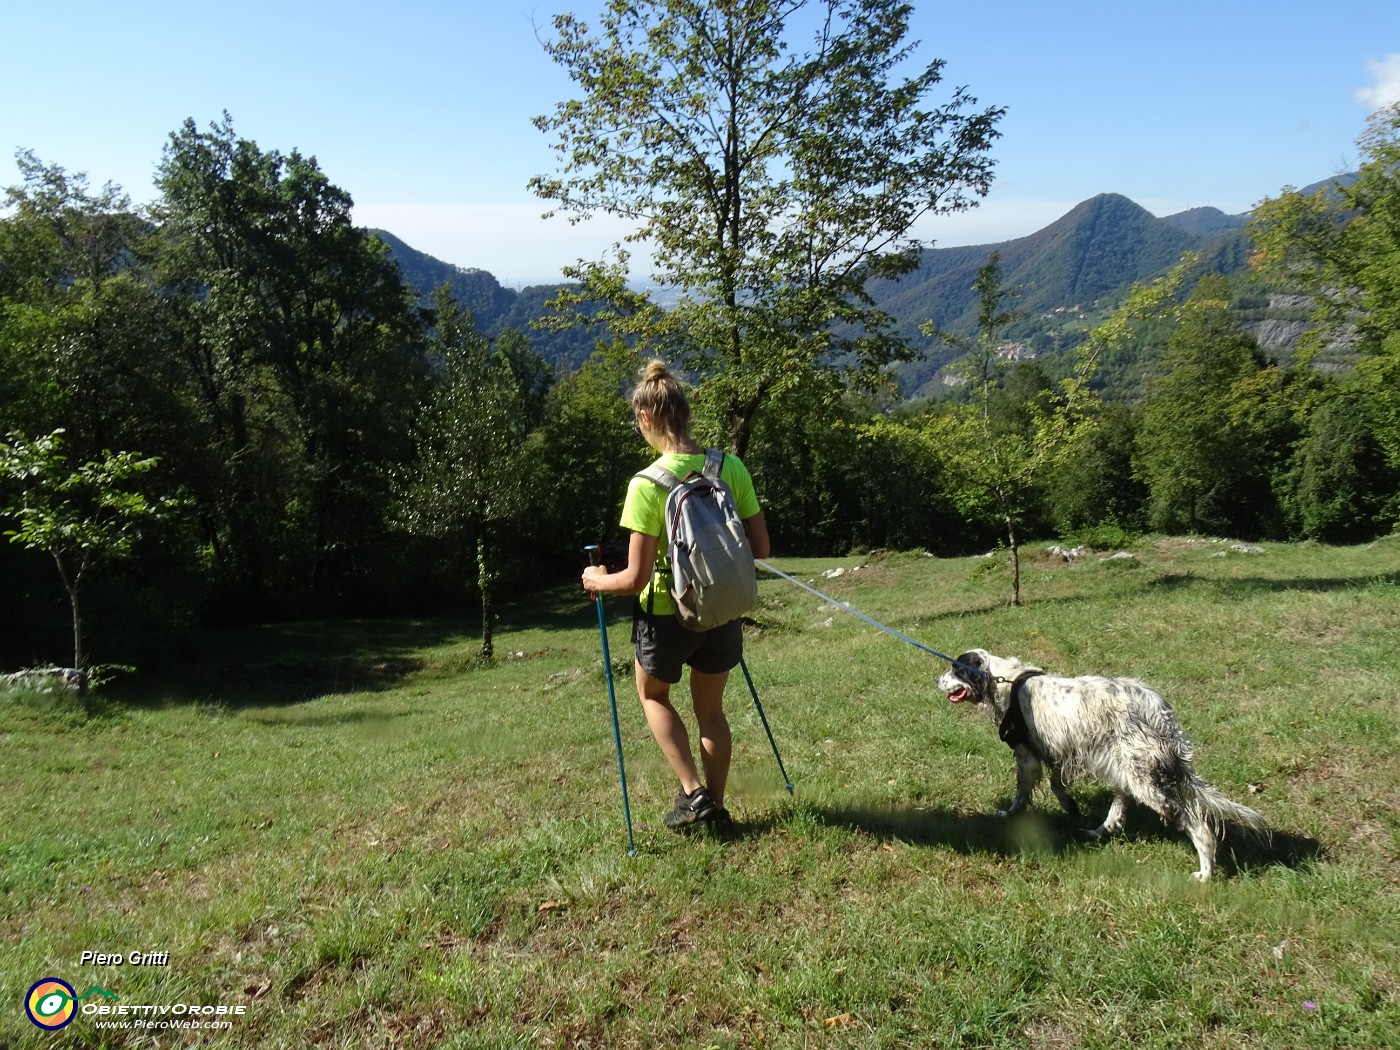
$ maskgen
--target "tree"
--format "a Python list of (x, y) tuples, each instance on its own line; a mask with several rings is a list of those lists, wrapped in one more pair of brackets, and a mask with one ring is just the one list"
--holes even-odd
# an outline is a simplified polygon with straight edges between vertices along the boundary
[[(101, 462), (115, 449), (141, 449), (144, 457), (158, 458), (165, 491), (191, 492), (210, 472), (205, 458), (208, 445), (185, 361), (182, 322), (152, 264), (159, 245), (152, 225), (110, 182), (100, 191), (90, 191), (86, 175), (68, 173), (23, 151), (17, 156), (23, 181), (4, 192), (10, 213), (0, 220), (0, 434), (44, 435), (62, 429), (62, 452), (72, 463)], [(191, 522), (180, 515), (159, 542), (143, 543), (139, 570), (124, 580), (122, 632), (138, 635), (167, 624), (198, 606), (198, 542), (183, 532)], [(26, 659), (70, 618), (65, 608), (17, 623), (4, 642), (16, 658)], [(0, 558), (0, 578), (36, 595), (52, 585), (25, 564), (31, 555), (15, 543)], [(92, 632), (101, 609), (101, 589), (83, 596), (84, 621)]]
[(1172, 312), (1174, 300), (1197, 257), (1189, 254), (1166, 275), (1147, 285), (1136, 285), (1110, 317), (1094, 329), (1079, 349), (1075, 372), (1053, 390), (1037, 367), (1022, 364), (1008, 369), (995, 336), (1012, 315), (1000, 307), (1010, 293), (999, 285), (999, 260), (994, 254), (980, 270), (975, 284), (979, 299), (979, 341), (963, 365), (964, 375), (977, 385), (975, 403), (934, 407), (912, 423), (886, 421), (875, 428), (909, 427), (936, 452), (943, 465), (949, 493), (958, 510), (970, 520), (999, 521), (1012, 551), (1012, 605), (1020, 605), (1019, 545), (1027, 523), (1034, 523), (1046, 506), (1043, 490), (1047, 473), (1088, 454), (1098, 437), (1102, 407), (1091, 385), (1104, 356), (1122, 350), (1143, 323)]
[(95, 457), (106, 447), (137, 447), (159, 452), (188, 442), (170, 434), (181, 422), (176, 329), (148, 265), (152, 251), (151, 225), (132, 211), (130, 199), (110, 182), (96, 195), (88, 190), (86, 176), (41, 163), (27, 150), (17, 156), (24, 183), (6, 189), (5, 200), (13, 214), (0, 221), (0, 432), (44, 433), (62, 425), (70, 455)]
[(150, 230), (132, 210), (130, 197), (110, 181), (96, 194), (91, 193), (85, 173), (70, 174), (59, 166), (43, 164), (31, 150), (18, 150), (15, 157), (24, 184), (6, 189), (5, 206), (14, 213), (0, 227), (0, 257), (7, 264), (0, 271), (0, 296), (17, 297), (26, 287), (56, 290), (68, 281), (81, 281), (95, 284), (133, 265)]
[(89, 570), (103, 560), (131, 556), (142, 524), (154, 520), (176, 506), (176, 500), (164, 497), (150, 498), (130, 487), (132, 481), (155, 467), (158, 460), (133, 452), (107, 453), (71, 472), (67, 470), (60, 429), (32, 441), (13, 433), (0, 446), (0, 476), (19, 484), (19, 500), (0, 508), (0, 516), (18, 519), (18, 528), (3, 533), (13, 542), (52, 556), (70, 602), (73, 633), (73, 665), (79, 672), (79, 683), (85, 688), (89, 663), (82, 603), (82, 587)]
[(538, 493), (533, 502), (540, 517), (553, 523), (549, 546), (575, 558), (584, 543), (603, 543), (615, 535), (629, 478), (651, 461), (651, 450), (633, 429), (634, 420), (627, 394), (638, 375), (639, 356), (619, 341), (599, 348), (580, 368), (561, 377), (550, 389), (541, 432), (549, 476), (557, 480), (551, 492)]
[[(731, 450), (744, 455), (760, 405), (801, 383), (814, 369), (870, 380), (909, 351), (865, 292), (868, 280), (905, 274), (917, 266), (922, 243), (913, 230), (919, 218), (968, 208), (990, 188), (992, 163), (988, 151), (1003, 109), (984, 108), (961, 87), (940, 105), (932, 100), (945, 64), (935, 59), (904, 78), (916, 45), (906, 42), (911, 5), (890, 0), (737, 0), (720, 4), (688, 0), (608, 0), (596, 31), (572, 14), (558, 16), (545, 48), (582, 92), (534, 123), (555, 138), (559, 174), (532, 179), (533, 190), (575, 220), (603, 213), (636, 223), (628, 240), (648, 244), (657, 280), (682, 292), (681, 302), (652, 328), (702, 381), (699, 395), (723, 417)], [(582, 264), (573, 271), (599, 299), (627, 264), (624, 252), (616, 265)]]
[(1362, 355), (1350, 391), (1367, 400), (1376, 439), (1392, 467), (1400, 467), (1400, 106), (1400, 102), (1373, 114), (1357, 143), (1364, 158), (1354, 184), (1328, 186), (1307, 197), (1291, 189), (1259, 206), (1249, 230), (1257, 249), (1251, 263), (1275, 284), (1299, 289), (1312, 297), (1315, 312), (1307, 350), (1314, 353), (1335, 345), (1351, 346)]
[(1363, 543), (1385, 533), (1400, 516), (1400, 468), (1388, 465), (1375, 437), (1368, 401), (1343, 394), (1324, 401), (1308, 418), (1306, 435), (1299, 448), (1290, 480), (1290, 501), (1304, 536), (1330, 543)]
[(508, 547), (525, 548), (538, 530), (532, 527), (530, 496), (547, 484), (539, 468), (541, 456), (529, 439), (540, 423), (549, 382), (547, 365), (530, 351), (517, 332), (493, 352), (488, 340), (477, 332), (471, 319), (444, 286), (436, 291), (434, 349), (443, 362), (442, 375), (415, 425), (416, 466), (401, 494), (400, 517), (410, 533), (447, 538), (475, 550), (475, 584), (481, 600), (483, 660), (494, 655), (495, 589), (503, 574), (503, 555)]
[(1135, 467), (1150, 489), (1152, 523), (1159, 529), (1197, 531), (1238, 527), (1258, 518), (1258, 509), (1250, 503), (1268, 497), (1268, 472), (1262, 468), (1260, 447), (1233, 408), (1238, 397), (1237, 387), (1248, 384), (1263, 368), (1253, 339), (1240, 330), (1229, 308), (1229, 293), (1225, 278), (1214, 274), (1201, 281), (1184, 306), (1179, 327), (1171, 336), (1163, 363), (1164, 373), (1149, 382), (1138, 438)]
[(385, 534), (392, 473), (413, 455), (409, 427), (426, 388), (425, 332), (419, 311), (384, 243), (353, 224), (350, 195), (331, 184), (312, 157), (261, 150), (256, 143), (236, 136), (229, 115), (203, 132), (189, 119), (170, 138), (158, 173), (162, 197), (156, 208), (166, 246), (164, 261), (167, 286), (178, 293), (188, 328), (185, 352), (211, 432), (217, 471), (204, 492), (206, 538), (216, 576), (243, 593), (292, 588), (297, 594), (334, 596), (363, 567)]
[(1000, 284), (1000, 255), (994, 252), (979, 270), (973, 286), (978, 298), (978, 337), (972, 352), (961, 363), (961, 375), (976, 386), (976, 403), (970, 411), (948, 414), (937, 430), (952, 474), (964, 492), (963, 500), (970, 510), (990, 503), (1004, 529), (1012, 564), (1012, 605), (1020, 605), (1020, 523), (1039, 501), (1035, 480), (1043, 456), (1036, 446), (1035, 407), (1029, 400), (1016, 404), (1004, 396), (1009, 366), (997, 336), (1015, 317), (1014, 311), (1003, 309), (1003, 302), (1015, 293)]
[(1125, 403), (1111, 401), (1100, 404), (1095, 425), (1057, 458), (1055, 471), (1049, 472), (1045, 485), (1046, 511), (1060, 536), (1067, 537), (1079, 532), (1107, 527), (1129, 533), (1140, 531), (1145, 521), (1144, 512), (1148, 496), (1146, 487), (1135, 475), (1132, 468), (1132, 455), (1136, 440), (1137, 421), (1133, 410)]

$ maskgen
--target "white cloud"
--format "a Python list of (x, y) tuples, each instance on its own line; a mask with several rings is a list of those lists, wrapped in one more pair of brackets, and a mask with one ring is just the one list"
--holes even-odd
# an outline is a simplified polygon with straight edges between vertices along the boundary
[(1391, 52), (1382, 59), (1369, 61), (1367, 65), (1367, 73), (1374, 78), (1375, 83), (1371, 86), (1358, 89), (1355, 93), (1355, 100), (1367, 106), (1373, 112), (1400, 102), (1400, 53)]

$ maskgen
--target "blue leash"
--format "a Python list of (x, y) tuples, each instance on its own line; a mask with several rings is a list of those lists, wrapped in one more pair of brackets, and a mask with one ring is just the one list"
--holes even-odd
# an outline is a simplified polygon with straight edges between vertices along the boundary
[(986, 673), (974, 668), (968, 668), (955, 659), (869, 617), (845, 603), (823, 593), (761, 560), (755, 559), (755, 564), (762, 569), (785, 579), (882, 631), (932, 655), (955, 665), (977, 673)]

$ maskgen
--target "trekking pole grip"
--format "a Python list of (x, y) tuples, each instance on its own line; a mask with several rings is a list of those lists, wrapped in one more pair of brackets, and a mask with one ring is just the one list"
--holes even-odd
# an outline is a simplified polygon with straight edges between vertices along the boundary
[[(597, 566), (601, 564), (601, 556), (600, 545), (596, 544), (590, 544), (583, 547), (591, 566)], [(596, 604), (600, 599), (600, 594), (595, 591), (588, 591), (590, 600)]]

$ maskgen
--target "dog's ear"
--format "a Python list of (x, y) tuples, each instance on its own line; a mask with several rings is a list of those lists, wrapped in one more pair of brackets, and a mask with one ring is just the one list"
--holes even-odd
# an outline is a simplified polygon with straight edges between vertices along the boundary
[(958, 666), (976, 671), (985, 671), (984, 662), (980, 650), (970, 650), (958, 656), (955, 662)]

